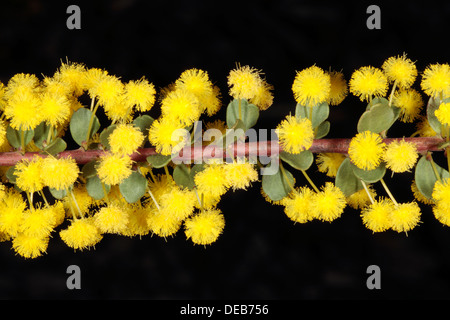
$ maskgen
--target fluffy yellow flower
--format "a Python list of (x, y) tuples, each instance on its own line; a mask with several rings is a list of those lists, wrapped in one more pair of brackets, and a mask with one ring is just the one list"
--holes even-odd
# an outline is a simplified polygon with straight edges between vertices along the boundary
[(273, 86), (269, 84), (265, 81), (263, 80), (260, 86), (257, 87), (256, 94), (248, 101), (252, 104), (256, 105), (261, 110), (267, 110), (273, 103), (273, 95), (271, 91), (272, 89), (273, 91)]
[(130, 81), (125, 85), (124, 92), (124, 97), (127, 102), (131, 105), (135, 106), (138, 111), (143, 112), (149, 111), (155, 103), (155, 99), (156, 91), (154, 85), (144, 78), (137, 81)]
[(161, 110), (162, 116), (172, 122), (180, 122), (184, 126), (188, 126), (192, 124), (199, 119), (202, 111), (200, 107), (199, 100), (194, 94), (189, 91), (185, 89), (177, 89), (167, 94), (167, 96), (162, 100), (161, 105)]
[[(371, 203), (369, 196), (364, 188), (363, 188), (354, 193), (346, 198), (348, 205), (354, 209), (362, 209), (367, 206)], [(375, 199), (376, 195), (375, 191), (371, 185), (368, 185), (367, 188), (372, 199)]]
[(305, 118), (298, 119), (294, 116), (289, 115), (277, 126), (276, 131), (280, 141), (280, 145), (283, 149), (285, 151), (289, 153), (296, 154), (300, 153), (301, 151), (309, 149), (312, 145), (314, 137), (314, 133), (311, 121)]
[(162, 196), (163, 195), (169, 192), (172, 188), (176, 186), (176, 185), (173, 179), (165, 174), (159, 174), (154, 176), (154, 178), (149, 180), (148, 185), (149, 188), (157, 201), (159, 202)]
[(313, 200), (311, 204), (312, 208), (312, 212), (314, 212), (314, 216), (321, 220), (330, 222), (340, 217), (343, 212), (346, 205), (346, 200), (345, 196), (341, 190), (331, 182), (326, 182), (324, 188), (323, 186), (321, 192), (315, 194)]
[(284, 210), (287, 217), (291, 220), (296, 223), (305, 223), (314, 219), (315, 216), (312, 211), (312, 204), (314, 193), (310, 188), (306, 187), (297, 188), (294, 192), (291, 192), (287, 198), (283, 200)]
[(97, 226), (95, 226), (93, 217), (87, 217), (89, 218), (76, 219), (72, 221), (68, 228), (60, 231), (60, 236), (63, 241), (70, 247), (76, 250), (81, 250), (95, 246), (103, 237), (100, 231)]
[(101, 233), (110, 233), (119, 234), (126, 230), (129, 219), (129, 214), (125, 207), (121, 206), (112, 203), (107, 206), (101, 207), (99, 211), (95, 213), (94, 218), (94, 223), (99, 229)]
[(441, 124), (446, 125), (450, 125), (450, 102), (446, 103), (442, 103), (440, 104), (438, 109), (436, 111), (435, 109), (435, 114)]
[(182, 149), (187, 142), (185, 138), (189, 138), (189, 133), (185, 130), (184, 125), (179, 122), (171, 121), (164, 117), (153, 121), (153, 122), (149, 130), (149, 140), (152, 145), (155, 146), (157, 152), (163, 155), (169, 155), (177, 152)]
[(98, 176), (102, 182), (108, 185), (113, 185), (120, 184), (123, 180), (127, 178), (131, 175), (132, 171), (131, 167), (133, 162), (131, 158), (127, 155), (123, 156), (111, 153), (107, 153), (101, 156), (97, 168), (96, 167)]
[(344, 154), (334, 153), (319, 153), (316, 158), (316, 162), (318, 167), (318, 170), (323, 173), (326, 173), (327, 176), (332, 177), (336, 177), (337, 171), (344, 160), (345, 159), (345, 155)]
[(347, 81), (346, 81), (342, 72), (333, 71), (328, 73), (330, 76), (330, 90), (329, 95), (327, 99), (327, 103), (331, 105), (339, 105), (345, 98), (348, 94), (348, 90)]
[(143, 134), (140, 129), (131, 124), (118, 124), (111, 134), (108, 136), (108, 140), (112, 153), (120, 155), (130, 155), (137, 151), (137, 150), (143, 143), (145, 138)]
[(39, 107), (39, 112), (43, 122), (44, 121), (49, 125), (55, 127), (59, 125), (64, 124), (68, 119), (71, 113), (71, 106), (69, 101), (66, 97), (61, 95), (47, 93), (42, 95)]
[(200, 195), (203, 194), (210, 195), (214, 197), (218, 197), (226, 193), (226, 192), (229, 187), (229, 182), (227, 178), (227, 174), (224, 165), (216, 164), (210, 164), (212, 165), (207, 165), (205, 169), (197, 173), (194, 178), (194, 181)]
[(299, 103), (303, 105), (312, 106), (318, 105), (318, 104), (327, 100), (329, 96), (331, 87), (330, 75), (317, 66), (312, 66), (297, 73), (293, 82), (292, 89), (294, 96), (295, 100)]
[(24, 215), (24, 219), (21, 226), (21, 232), (27, 236), (41, 238), (48, 237), (53, 230), (56, 225), (56, 218), (52, 210), (48, 210), (45, 208), (38, 208), (34, 210), (27, 210)]
[(103, 74), (93, 85), (89, 90), (89, 94), (92, 99), (97, 98), (100, 105), (104, 106), (106, 110), (107, 109), (117, 105), (119, 101), (123, 99), (124, 85), (120, 79), (115, 76), (107, 74)]
[(41, 169), (42, 178), (44, 185), (57, 190), (65, 190), (74, 184), (78, 177), (80, 171), (78, 166), (75, 160), (69, 156), (66, 158), (60, 158), (58, 159), (50, 156), (43, 159)]
[(435, 202), (435, 203), (439, 205), (440, 209), (442, 209), (450, 212), (450, 180), (449, 178), (438, 181), (437, 181), (434, 186), (432, 194), (432, 198)]
[(394, 172), (399, 173), (407, 171), (413, 168), (418, 158), (418, 152), (415, 144), (401, 140), (399, 141), (394, 141), (387, 145), (383, 158), (386, 163), (386, 167), (390, 169)]
[(10, 126), (17, 130), (30, 130), (35, 128), (41, 121), (41, 117), (39, 111), (40, 102), (39, 95), (36, 93), (28, 91), (16, 93), (8, 99), (4, 110), (4, 114), (10, 121)]
[(194, 244), (204, 245), (208, 245), (216, 241), (219, 236), (222, 232), (225, 225), (225, 221), (223, 216), (219, 209), (212, 209), (210, 210), (206, 210), (192, 217), (185, 221), (185, 233), (187, 238), (191, 240)]
[(205, 100), (213, 94), (213, 85), (210, 80), (207, 72), (199, 69), (193, 68), (194, 69), (185, 70), (176, 81), (175, 84), (176, 89), (182, 89), (190, 92), (194, 94), (200, 102), (203, 108)]
[(20, 234), (12, 240), (12, 246), (16, 253), (20, 255), (25, 258), (29, 258), (33, 259), (38, 257), (45, 253), (48, 247), (49, 237), (43, 237), (29, 236), (24, 234)]
[(4, 98), (7, 100), (12, 99), (13, 96), (18, 96), (25, 95), (25, 96), (38, 94), (40, 90), (40, 83), (38, 78), (33, 74), (18, 73), (9, 79), (7, 86), (4, 90)]
[(450, 96), (450, 66), (447, 64), (431, 64), (424, 71), (422, 76), (421, 87), (427, 95), (434, 97), (444, 97)]
[(368, 229), (374, 232), (381, 232), (386, 230), (391, 227), (391, 223), (390, 214), (394, 209), (394, 205), (390, 199), (381, 198), (381, 199), (366, 207), (362, 210), (361, 215), (363, 223)]
[(394, 94), (393, 100), (393, 104), (401, 109), (400, 114), (400, 121), (407, 123), (411, 123), (418, 118), (424, 104), (423, 100), (419, 92), (414, 89), (410, 88), (411, 89), (401, 89)]
[(71, 87), (69, 83), (64, 82), (60, 79), (58, 79), (54, 77), (44, 77), (42, 83), (43, 89), (42, 94), (47, 94), (51, 96), (63, 96), (67, 98), (67, 97), (71, 95)]
[(0, 146), (4, 145), (6, 143), (10, 144), (9, 143), (7, 140), (6, 134), (7, 130), (7, 125), (4, 121), (0, 119)]
[(228, 163), (224, 166), (229, 185), (235, 190), (240, 189), (245, 189), (250, 186), (251, 182), (254, 182), (258, 180), (258, 173), (256, 170), (254, 165), (249, 163), (242, 163), (238, 162)]
[(148, 207), (149, 213), (147, 217), (147, 222), (151, 232), (161, 237), (167, 238), (166, 237), (174, 235), (181, 227), (182, 221), (173, 215), (172, 215), (170, 211), (164, 209), (158, 210), (151, 206)]
[(212, 116), (217, 113), (220, 109), (222, 105), (221, 99), (221, 95), (220, 90), (218, 86), (213, 86), (213, 90), (211, 94), (205, 97), (202, 102), (204, 104), (203, 107), (206, 108), (206, 113), (208, 116)]
[(86, 88), (86, 68), (83, 64), (77, 63), (67, 62), (69, 63), (62, 63), (61, 67), (57, 71), (54, 76), (54, 78), (70, 86), (72, 91), (73, 95), (77, 97), (83, 94), (83, 93)]
[(140, 204), (133, 204), (129, 211), (129, 219), (128, 224), (126, 230), (122, 234), (132, 237), (133, 236), (142, 236), (146, 235), (151, 231), (147, 222), (149, 214), (148, 210)]
[(97, 84), (99, 82), (103, 79), (108, 75), (108, 71), (98, 68), (88, 68), (90, 69), (86, 69), (85, 76), (84, 74), (85, 87), (88, 91), (88, 93), (91, 97), (91, 98), (95, 96), (95, 90), (94, 88)]
[(400, 88), (409, 88), (414, 82), (418, 74), (417, 69), (413, 61), (412, 61), (404, 54), (401, 56), (391, 57), (384, 61), (382, 68), (390, 82), (396, 82), (396, 85)]
[(241, 67), (239, 64), (235, 69), (231, 70), (228, 76), (228, 84), (230, 88), (229, 93), (234, 99), (245, 99), (249, 100), (253, 98), (257, 95), (259, 89), (262, 85), (263, 80), (260, 75), (261, 73), (260, 71), (254, 68), (247, 66)]
[(380, 135), (369, 131), (364, 131), (366, 132), (359, 133), (351, 139), (348, 152), (351, 160), (358, 168), (366, 170), (372, 170), (376, 168), (380, 163), (386, 146), (382, 139)]
[(386, 77), (383, 72), (379, 69), (371, 66), (365, 66), (355, 71), (354, 71), (349, 82), (350, 92), (355, 95), (359, 97), (361, 101), (369, 101), (373, 97), (381, 97), (385, 95), (387, 91), (388, 87), (388, 81)]
[(43, 159), (37, 156), (30, 160), (31, 161), (25, 160), (20, 161), (16, 164), (14, 174), (17, 178), (16, 179), (16, 183), (18, 187), (22, 190), (27, 192), (32, 193), (42, 190), (44, 186), (44, 183), (42, 177), (42, 167)]
[(403, 203), (396, 206), (390, 215), (391, 225), (392, 230), (399, 232), (407, 232), (413, 229), (420, 222), (420, 218), (421, 214), (420, 208), (416, 202), (409, 203)]
[(169, 189), (171, 190), (163, 194), (160, 198), (159, 204), (164, 210), (168, 210), (175, 219), (184, 220), (193, 213), (197, 198), (194, 191), (179, 188), (176, 184)]
[(10, 236), (13, 237), (17, 236), (21, 230), (21, 226), (24, 219), (24, 213), (27, 207), (27, 203), (23, 199), (20, 193), (14, 190), (8, 190), (2, 202), (0, 202), (0, 232), (1, 232)]

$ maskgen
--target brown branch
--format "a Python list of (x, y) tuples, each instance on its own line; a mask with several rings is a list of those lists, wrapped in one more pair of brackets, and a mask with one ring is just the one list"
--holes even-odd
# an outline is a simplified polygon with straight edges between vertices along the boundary
[[(206, 146), (186, 148), (180, 151), (178, 155), (171, 160), (185, 162), (204, 159), (219, 158), (225, 158), (231, 156), (277, 156), (282, 150), (277, 141), (273, 140), (274, 141), (238, 143), (226, 149), (219, 147)], [(352, 139), (340, 138), (322, 139), (315, 140), (309, 150), (314, 153), (347, 153), (349, 144)], [(445, 141), (438, 137), (415, 137), (413, 138), (390, 138), (384, 139), (384, 143), (388, 144), (396, 140), (404, 140), (415, 144), (419, 153), (424, 153), (427, 151), (444, 151), (438, 146)], [(106, 151), (100, 150), (90, 150), (77, 149), (60, 152), (58, 157), (72, 157), (78, 164), (85, 164), (101, 156)], [(48, 155), (37, 152), (28, 152), (23, 155), (19, 152), (2, 152), (0, 155), (0, 166), (11, 166), (23, 159), (30, 159), (36, 156), (46, 157)], [(154, 148), (142, 148), (130, 156), (135, 162), (145, 162), (148, 156), (157, 154)]]

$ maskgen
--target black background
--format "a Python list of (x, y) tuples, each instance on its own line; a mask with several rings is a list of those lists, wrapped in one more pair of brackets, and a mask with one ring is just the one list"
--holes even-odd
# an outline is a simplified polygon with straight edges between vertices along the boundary
[[(123, 0), (82, 2), (3, 0), (0, 13), (0, 81), (6, 84), (9, 78), (19, 72), (50, 75), (59, 67), (61, 59), (84, 63), (89, 67), (103, 68), (127, 81), (144, 76), (159, 88), (173, 82), (183, 70), (194, 67), (208, 71), (210, 78), (220, 87), (225, 106), (229, 100), (226, 76), (237, 62), (263, 70), (268, 82), (274, 85), (274, 106), (261, 113), (257, 128), (273, 128), (296, 107), (290, 87), (297, 71), (315, 64), (325, 69), (342, 70), (348, 80), (353, 70), (365, 65), (380, 67), (385, 58), (406, 52), (421, 72), (430, 63), (447, 63), (450, 3), (391, 1), (387, 3), (359, 1), (354, 3), (314, 1), (309, 2), (288, 0), (276, 1), (143, 1)], [(260, 195), (260, 182), (247, 191), (229, 192), (218, 205), (225, 215), (226, 223), (224, 233), (215, 244), (206, 248), (192, 245), (181, 231), (173, 238), (164, 239), (149, 235), (140, 239), (106, 235), (95, 249), (73, 253), (54, 232), (46, 256), (29, 261), (15, 255), (9, 242), (0, 244), (0, 298), (7, 299), (358, 299), (438, 299), (450, 297), (450, 230), (436, 221), (429, 207), (423, 206), (422, 224), (407, 235), (390, 231), (374, 235), (362, 225), (358, 211), (347, 208), (342, 217), (332, 223), (313, 222), (294, 225), (284, 214), (281, 207), (269, 205)], [(332, 108), (330, 137), (352, 137), (356, 132), (356, 122), (365, 107), (354, 97), (349, 95), (342, 105)], [(385, 178), (399, 201), (411, 201), (410, 184), (413, 173)], [(381, 9), (381, 30), (366, 29), (367, 6), (377, 3)], [(72, 3), (81, 7), (81, 30), (68, 30), (66, 9)], [(374, 264), (381, 268), (381, 290), (370, 290), (366, 288), (367, 267)], [(73, 263), (81, 268), (81, 290), (68, 290), (66, 268)], [(414, 127), (398, 123), (389, 133), (393, 136), (410, 135)], [(319, 185), (329, 180), (314, 165), (309, 171)], [(307, 184), (300, 175), (297, 184)], [(157, 108), (149, 113), (157, 117)], [(223, 111), (217, 116), (223, 119)]]

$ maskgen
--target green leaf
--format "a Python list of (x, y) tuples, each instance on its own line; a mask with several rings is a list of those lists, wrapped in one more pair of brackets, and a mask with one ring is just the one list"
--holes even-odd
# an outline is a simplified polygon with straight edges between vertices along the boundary
[[(426, 198), (431, 199), (433, 190), (435, 184), (438, 179), (432, 165), (431, 161), (428, 160), (426, 154), (419, 159), (419, 160), (416, 166), (415, 171), (415, 179), (416, 185), (418, 189)], [(441, 180), (449, 178), (449, 172), (443, 168), (436, 164), (434, 164), (437, 174)]]
[(380, 180), (384, 177), (386, 170), (386, 168), (385, 163), (381, 163), (378, 167), (372, 170), (365, 170), (358, 168), (355, 164), (351, 164), (355, 176), (367, 183), (374, 183)]
[(141, 130), (145, 137), (148, 137), (148, 132), (154, 120), (153, 118), (148, 115), (142, 115), (137, 117), (133, 120), (133, 124)]
[(43, 150), (52, 155), (55, 155), (63, 151), (67, 148), (67, 143), (61, 138), (59, 137), (54, 140), (53, 140), (51, 144), (44, 148), (45, 149)]
[(272, 201), (278, 201), (282, 199), (288, 195), (292, 191), (291, 186), (294, 186), (295, 181), (293, 175), (289, 171), (284, 168), (280, 168), (275, 174), (271, 175), (262, 175), (262, 186), (263, 190)]
[[(101, 180), (100, 179), (96, 174), (95, 176), (91, 176), (91, 177), (86, 179), (86, 189), (89, 195), (96, 200), (100, 200), (103, 199), (110, 190), (111, 186), (107, 184), (102, 184)], [(104, 189), (106, 190), (106, 195), (104, 190)]]
[[(329, 107), (328, 103), (324, 102), (318, 105), (317, 105), (312, 108), (312, 116), (311, 121), (313, 128), (317, 127), (327, 119), (329, 115)], [(295, 110), (295, 115), (297, 119), (305, 118), (309, 118), (310, 107), (302, 105), (298, 103)]]
[(58, 190), (53, 188), (49, 188), (49, 190), (53, 197), (57, 199), (62, 199), (67, 196), (67, 190), (63, 189), (64, 190)]
[[(22, 131), (13, 129), (11, 126), (7, 126), (6, 136), (8, 141), (15, 149), (21, 148), (21, 132)], [(24, 135), (25, 147), (29, 143), (30, 143), (34, 136), (34, 130), (26, 130), (24, 131)]]
[(335, 185), (344, 193), (346, 197), (348, 197), (363, 188), (363, 186), (360, 180), (354, 173), (352, 165), (349, 158), (346, 158), (341, 164), (337, 172), (335, 180)]
[(5, 175), (8, 181), (9, 182), (15, 185), (17, 176), (15, 174), (15, 166), (16, 165), (12, 166), (6, 171)]
[(83, 166), (81, 170), (82, 173), (84, 178), (88, 179), (97, 175), (96, 167), (98, 164), (98, 160), (93, 160), (83, 165)]
[(99, 137), (100, 138), (100, 142), (102, 145), (104, 149), (109, 150), (110, 148), (109, 139), (108, 141), (109, 136), (114, 130), (117, 126), (118, 125), (113, 124), (102, 130)]
[(390, 107), (388, 101), (384, 98), (377, 98), (369, 109), (364, 112), (360, 118), (358, 122), (357, 129), (359, 133), (366, 131), (370, 131), (376, 133), (381, 133), (381, 132), (389, 129), (398, 117), (399, 113), (399, 108), (395, 107)]
[(121, 183), (119, 184), (119, 188), (122, 195), (128, 203), (134, 203), (140, 200), (146, 192), (147, 188), (147, 179), (140, 173), (135, 170), (132, 174)]
[(315, 139), (320, 139), (324, 137), (328, 134), (330, 130), (330, 126), (331, 126), (329, 121), (323, 121), (317, 128), (315, 134)]
[(252, 127), (256, 124), (259, 117), (259, 108), (252, 104), (248, 103), (248, 101), (244, 99), (240, 99), (241, 103), (240, 104), (240, 108), (241, 112), (240, 113), (241, 117), (239, 117), (239, 100), (235, 99), (230, 102), (227, 108), (226, 113), (226, 120), (228, 128), (232, 128), (235, 124), (238, 119), (242, 120), (244, 124), (245, 131)]
[(44, 147), (44, 142), (47, 140), (48, 134), (50, 130), (50, 126), (48, 126), (45, 122), (41, 122), (34, 130), (34, 142), (36, 146), (40, 149), (43, 149)]
[(146, 158), (147, 162), (154, 168), (161, 168), (167, 165), (171, 160), (171, 155), (163, 155), (158, 154), (154, 155), (151, 155)]
[(181, 164), (176, 166), (175, 167), (173, 171), (173, 177), (175, 182), (179, 187), (183, 188), (187, 188), (191, 191), (195, 186), (191, 172), (190, 168), (184, 164)]
[(92, 116), (94, 117), (93, 123), (90, 132), (89, 139), (91, 139), (94, 134), (100, 129), (100, 123), (96, 115), (93, 115), (92, 111), (85, 108), (81, 108), (76, 111), (73, 114), (70, 121), (70, 126), (69, 126), (72, 137), (79, 146), (83, 146), (83, 142), (86, 142), (87, 133), (89, 128), (89, 124)]
[(312, 152), (308, 150), (304, 150), (298, 154), (293, 154), (283, 151), (280, 154), (280, 158), (294, 168), (298, 170), (306, 170), (312, 165), (314, 158)]

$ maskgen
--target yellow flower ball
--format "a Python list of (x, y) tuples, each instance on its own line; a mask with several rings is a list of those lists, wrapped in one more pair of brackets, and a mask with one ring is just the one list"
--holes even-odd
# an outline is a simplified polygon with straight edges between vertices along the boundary
[(260, 75), (260, 71), (254, 68), (247, 66), (241, 67), (239, 64), (236, 69), (230, 71), (228, 76), (229, 94), (235, 99), (245, 99), (249, 100), (253, 98), (257, 95), (259, 89), (262, 85), (263, 80)]
[(25, 258), (29, 258), (33, 259), (38, 257), (45, 253), (48, 247), (49, 239), (48, 237), (41, 237), (31, 236), (23, 234), (18, 234), (12, 241), (12, 246), (16, 253), (20, 255)]
[(348, 94), (348, 88), (347, 81), (346, 81), (342, 72), (333, 71), (328, 73), (330, 76), (330, 90), (329, 95), (327, 99), (328, 104), (333, 105), (333, 106), (338, 105), (345, 99)]
[(330, 75), (317, 66), (312, 66), (297, 73), (293, 82), (292, 89), (294, 96), (295, 100), (299, 103), (303, 105), (310, 106), (315, 106), (327, 100), (329, 96), (330, 92), (331, 84), (330, 79)]
[(124, 97), (128, 104), (136, 107), (137, 111), (144, 112), (149, 111), (155, 103), (155, 99), (156, 91), (154, 85), (144, 78), (137, 81), (132, 80), (126, 83), (124, 90)]
[(99, 229), (94, 223), (94, 218), (92, 217), (85, 218), (72, 220), (71, 224), (67, 228), (60, 231), (60, 236), (63, 241), (70, 247), (76, 250), (81, 250), (95, 246), (103, 237)]
[(250, 186), (252, 182), (258, 181), (258, 173), (253, 164), (247, 163), (234, 162), (232, 163), (228, 163), (224, 166), (226, 174), (228, 181), (228, 183), (233, 190), (241, 189), (245, 189)]
[(364, 225), (370, 230), (374, 232), (382, 232), (388, 230), (391, 226), (391, 218), (390, 214), (393, 209), (394, 211), (394, 205), (390, 199), (381, 198), (377, 201), (362, 209), (361, 216)]
[(156, 120), (154, 120), (149, 130), (149, 140), (152, 145), (156, 147), (156, 152), (165, 155), (170, 155), (179, 151), (188, 143), (187, 139), (189, 136), (189, 132), (185, 129), (183, 124), (178, 121), (173, 121), (164, 117), (161, 118)]
[(344, 154), (334, 153), (319, 153), (316, 158), (316, 162), (318, 167), (319, 172), (326, 173), (327, 176), (332, 177), (336, 177), (337, 172), (341, 164), (345, 159), (345, 155)]
[(438, 109), (436, 111), (435, 109), (435, 114), (440, 123), (444, 125), (450, 125), (450, 102), (446, 103), (442, 103), (440, 104)]
[(185, 233), (187, 238), (191, 240), (194, 244), (204, 245), (208, 245), (216, 241), (219, 236), (223, 231), (225, 225), (225, 221), (223, 216), (219, 209), (212, 209), (210, 210), (206, 210), (199, 213), (185, 221)]
[(114, 204), (110, 204), (107, 206), (101, 207), (99, 211), (94, 214), (94, 223), (99, 229), (101, 233), (108, 233), (119, 234), (125, 231), (127, 227), (129, 220), (129, 216), (128, 211), (125, 207)]
[[(371, 201), (365, 189), (363, 188), (354, 193), (346, 198), (348, 205), (354, 209), (362, 209), (371, 204)], [(375, 199), (376, 195), (376, 193), (372, 186), (373, 185), (367, 185), (367, 188), (372, 199)]]
[(287, 198), (283, 200), (284, 211), (287, 217), (291, 220), (296, 223), (305, 223), (314, 219), (315, 216), (312, 211), (312, 204), (314, 193), (310, 188), (306, 187), (302, 187), (294, 190), (294, 192), (291, 192)]
[(149, 213), (147, 217), (147, 222), (151, 232), (161, 237), (165, 238), (169, 236), (173, 236), (181, 227), (182, 221), (176, 217), (168, 210), (164, 209), (158, 210), (151, 206), (148, 207)]
[(395, 57), (391, 57), (384, 61), (382, 68), (390, 82), (396, 82), (396, 85), (401, 88), (409, 88), (414, 82), (418, 74), (417, 69), (413, 61), (412, 61), (404, 55)]
[(440, 64), (438, 63), (429, 65), (424, 71), (422, 76), (421, 87), (427, 95), (437, 98), (444, 98), (450, 96), (450, 68), (449, 64)]
[(315, 194), (312, 200), (312, 211), (314, 214), (314, 216), (321, 220), (330, 222), (340, 217), (343, 212), (346, 205), (346, 200), (345, 196), (341, 190), (331, 182), (326, 182), (324, 188), (323, 186), (321, 192)]
[(41, 175), (44, 185), (57, 190), (66, 190), (75, 183), (77, 179), (80, 172), (77, 164), (75, 160), (70, 156), (63, 158), (55, 158), (50, 156), (43, 159), (41, 169)]
[(411, 89), (401, 89), (397, 91), (394, 95), (393, 100), (393, 104), (401, 109), (399, 118), (401, 122), (410, 123), (417, 119), (419, 116), (424, 104), (424, 102), (419, 92), (414, 89), (410, 88)]
[(131, 124), (118, 124), (111, 134), (108, 136), (108, 140), (110, 147), (111, 152), (115, 154), (122, 155), (130, 155), (137, 151), (138, 148), (141, 147), (145, 139), (144, 135), (140, 129)]
[(123, 156), (111, 153), (106, 153), (101, 156), (97, 168), (97, 172), (98, 176), (102, 182), (108, 185), (116, 185), (121, 183), (122, 181), (130, 176), (132, 172), (132, 166), (133, 162), (131, 158), (127, 155)]
[(387, 145), (383, 158), (386, 163), (386, 167), (396, 173), (399, 173), (407, 171), (413, 168), (418, 158), (418, 152), (415, 144), (401, 140), (397, 141), (394, 141)]
[(289, 115), (277, 126), (276, 130), (275, 130), (278, 136), (282, 149), (288, 153), (297, 154), (305, 150), (309, 149), (312, 145), (314, 137), (314, 132), (311, 121), (306, 118), (298, 119), (294, 116)]
[(376, 168), (380, 163), (385, 150), (386, 146), (382, 139), (380, 135), (369, 131), (365, 131), (357, 134), (356, 136), (352, 138), (349, 147), (348, 151), (351, 161), (359, 168), (365, 170), (372, 170)]
[(410, 203), (404, 203), (397, 205), (394, 209), (390, 214), (391, 226), (392, 230), (399, 232), (407, 232), (411, 230), (416, 227), (420, 220), (421, 213), (420, 208), (416, 202), (412, 202)]
[(226, 192), (230, 186), (227, 177), (227, 173), (225, 169), (225, 165), (215, 164), (210, 164), (212, 165), (207, 165), (205, 169), (197, 173), (194, 178), (194, 181), (198, 191), (199, 195), (203, 194), (212, 196), (213, 197), (219, 197), (226, 193)]
[(14, 174), (16, 177), (16, 183), (19, 188), (24, 191), (31, 193), (35, 192), (40, 191), (44, 188), (44, 182), (42, 176), (42, 169), (43, 159), (40, 157), (35, 157), (29, 161), (27, 160), (23, 160), (19, 162), (15, 165), (15, 169)]
[(350, 92), (356, 96), (360, 98), (361, 101), (369, 101), (373, 97), (381, 97), (385, 95), (387, 91), (388, 87), (388, 82), (387, 78), (383, 72), (379, 69), (371, 66), (364, 66), (353, 72), (353, 73), (349, 82)]

